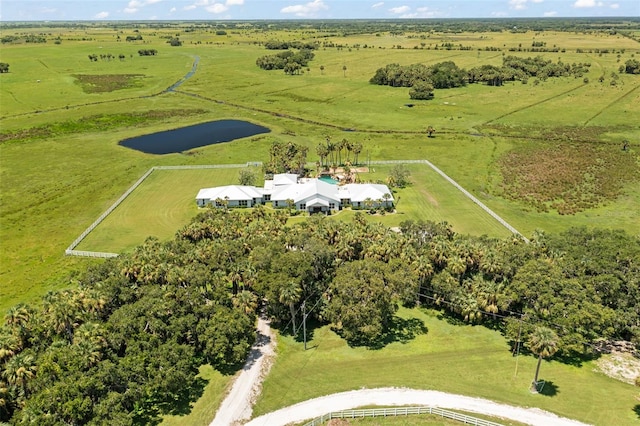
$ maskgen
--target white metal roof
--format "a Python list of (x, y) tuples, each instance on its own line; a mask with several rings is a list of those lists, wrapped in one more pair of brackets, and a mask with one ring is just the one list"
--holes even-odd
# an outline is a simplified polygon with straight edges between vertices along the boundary
[(251, 200), (255, 198), (262, 198), (262, 192), (260, 189), (253, 186), (230, 185), (226, 186), (201, 189), (195, 199), (205, 199), (214, 200), (220, 198), (220, 199), (239, 200)]
[(387, 193), (390, 195), (389, 201), (393, 201), (394, 199), (388, 187), (382, 184), (348, 184), (344, 186), (349, 196), (347, 197), (341, 193), (341, 198), (350, 198), (352, 202), (362, 202), (369, 198), (374, 201), (380, 199), (384, 200), (384, 194)]

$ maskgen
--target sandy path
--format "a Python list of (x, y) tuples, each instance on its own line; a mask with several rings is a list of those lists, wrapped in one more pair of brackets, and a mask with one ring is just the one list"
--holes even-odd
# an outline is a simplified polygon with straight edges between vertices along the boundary
[(269, 321), (259, 317), (257, 328), (257, 337), (242, 371), (235, 381), (230, 392), (220, 406), (213, 421), (209, 426), (228, 426), (241, 423), (251, 418), (253, 404), (261, 389), (262, 380), (270, 368), (275, 351), (275, 338), (269, 326)]
[(577, 421), (559, 417), (552, 413), (536, 408), (522, 408), (494, 402), (489, 400), (445, 393), (437, 391), (403, 389), (399, 388), (377, 388), (338, 393), (302, 402), (259, 417), (247, 423), (246, 426), (281, 426), (314, 418), (332, 411), (336, 411), (371, 405), (386, 406), (413, 405), (432, 406), (447, 409), (457, 409), (473, 413), (480, 413), (513, 420), (532, 425), (559, 426), (584, 426), (585, 424)]

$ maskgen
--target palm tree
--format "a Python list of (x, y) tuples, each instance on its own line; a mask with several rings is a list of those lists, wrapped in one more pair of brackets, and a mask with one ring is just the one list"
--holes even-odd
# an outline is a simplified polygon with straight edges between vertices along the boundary
[(324, 167), (325, 163), (325, 161), (329, 153), (327, 145), (320, 143), (319, 143), (316, 148), (316, 152), (320, 159), (321, 166)]
[(2, 372), (2, 378), (6, 381), (9, 386), (14, 386), (18, 388), (24, 389), (28, 380), (34, 377), (36, 372), (35, 359), (33, 355), (24, 353), (21, 353), (14, 356), (4, 365), (4, 369)]
[(13, 356), (17, 353), (22, 349), (22, 343), (20, 339), (15, 334), (7, 332), (0, 332), (0, 364)]
[(322, 65), (320, 66), (321, 74), (322, 76), (325, 68), (324, 65)]
[(351, 149), (354, 154), (354, 165), (357, 165), (358, 163), (358, 155), (362, 152), (363, 146), (364, 145), (360, 142), (356, 142), (352, 144)]
[(302, 290), (299, 284), (293, 281), (288, 281), (280, 290), (279, 299), (280, 303), (288, 305), (290, 310), (292, 321), (292, 334), (296, 335), (295, 334), (296, 325), (295, 318), (295, 304), (300, 298)]
[(535, 328), (535, 329), (529, 338), (528, 344), (529, 348), (534, 354), (538, 355), (538, 361), (534, 378), (531, 388), (532, 392), (538, 392), (537, 388), (540, 365), (543, 358), (552, 356), (557, 352), (558, 348), (559, 339), (556, 333), (552, 330), (544, 326), (540, 326)]
[(5, 317), (5, 324), (11, 327), (16, 327), (23, 328), (29, 320), (31, 315), (26, 305), (22, 304), (18, 304), (9, 309), (9, 310)]
[(240, 308), (244, 313), (248, 314), (255, 311), (258, 305), (258, 301), (257, 296), (253, 293), (246, 290), (241, 290), (238, 294), (234, 296), (232, 300), (235, 307)]
[(344, 77), (346, 77), (346, 73), (347, 67), (346, 65), (343, 65), (343, 73)]

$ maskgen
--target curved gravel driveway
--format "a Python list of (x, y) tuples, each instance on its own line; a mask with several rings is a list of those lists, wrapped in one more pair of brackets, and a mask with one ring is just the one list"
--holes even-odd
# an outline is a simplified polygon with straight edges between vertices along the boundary
[(466, 412), (483, 414), (512, 420), (531, 425), (558, 426), (584, 426), (584, 423), (560, 417), (552, 413), (536, 408), (527, 408), (512, 406), (483, 399), (445, 393), (437, 391), (404, 389), (400, 388), (377, 388), (360, 390), (338, 393), (302, 402), (256, 418), (247, 423), (246, 426), (282, 426), (292, 423), (297, 423), (317, 417), (332, 411), (337, 411), (372, 405), (383, 406), (419, 405), (461, 410)]

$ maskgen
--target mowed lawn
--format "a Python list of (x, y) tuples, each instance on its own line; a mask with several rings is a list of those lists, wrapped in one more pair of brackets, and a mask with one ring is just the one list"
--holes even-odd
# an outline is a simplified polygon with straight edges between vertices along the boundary
[(586, 362), (575, 365), (565, 364), (555, 361), (543, 362), (539, 378), (546, 381), (547, 391), (537, 395), (529, 393), (529, 387), (534, 374), (537, 360), (534, 356), (522, 354), (516, 358), (499, 332), (484, 327), (460, 324), (442, 317), (438, 311), (417, 309), (400, 309), (399, 317), (423, 323), (426, 332), (406, 341), (397, 340), (378, 350), (349, 346), (327, 326), (311, 329), (308, 339), (308, 350), (304, 350), (303, 343), (288, 336), (278, 335), (277, 360), (264, 383), (262, 392), (254, 409), (254, 417), (307, 399), (346, 390), (392, 386), (422, 389), (433, 389), (459, 394), (482, 397), (509, 404), (527, 407), (538, 407), (566, 417), (597, 425), (627, 425), (639, 421), (635, 411), (637, 390), (633, 386), (611, 379), (595, 370), (593, 362)]
[[(213, 169), (156, 170), (77, 246), (77, 250), (112, 252), (119, 253), (129, 251), (151, 236), (164, 240), (171, 237), (200, 211), (195, 202), (195, 197), (200, 188), (237, 184), (240, 168)], [(419, 220), (439, 222), (448, 221), (458, 233), (505, 237), (511, 233), (507, 229), (425, 164), (407, 164), (407, 168), (411, 173), (413, 183), (408, 187), (396, 190), (394, 196), (398, 205), (397, 213), (392, 214), (369, 216), (372, 220), (381, 222), (389, 226), (398, 226), (405, 220)], [(371, 166), (371, 173), (360, 173), (362, 181), (384, 181), (393, 166), (389, 165)], [(346, 210), (335, 216), (342, 220), (350, 220), (356, 211)], [(258, 176), (262, 174), (260, 168), (250, 168)], [(294, 220), (304, 220), (304, 215)]]
[(170, 239), (179, 229), (188, 224), (198, 212), (195, 197), (201, 188), (234, 184), (238, 184), (238, 175), (241, 168), (225, 168), (219, 169), (154, 170), (138, 188), (134, 191), (96, 228), (78, 245), (77, 250), (102, 251), (119, 253), (128, 251), (140, 244), (148, 237), (156, 237), (162, 240)]

